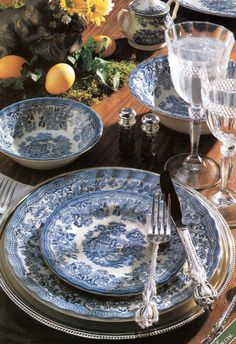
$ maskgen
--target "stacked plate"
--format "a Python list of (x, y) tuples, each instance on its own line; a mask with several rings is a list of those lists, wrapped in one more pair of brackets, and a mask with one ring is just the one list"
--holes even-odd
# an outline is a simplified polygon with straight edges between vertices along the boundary
[[(158, 297), (157, 302), (160, 313), (160, 320), (155, 326), (142, 331), (134, 321), (134, 315), (142, 299), (142, 292), (148, 272), (150, 256), (150, 246), (146, 239), (145, 227), (153, 194), (159, 192), (159, 176), (153, 173), (139, 170), (116, 168), (100, 168), (75, 172), (58, 177), (35, 188), (14, 210), (2, 226), (3, 234), (1, 241), (1, 286), (13, 301), (26, 312), (39, 321), (49, 326), (71, 334), (97, 339), (125, 339), (149, 336), (177, 328), (193, 320), (204, 312), (195, 303), (192, 296), (193, 283), (189, 275), (183, 247), (173, 227), (170, 245), (164, 249), (158, 257), (157, 278)], [(179, 185), (175, 185), (183, 206), (185, 214), (196, 250), (206, 269), (208, 277), (220, 294), (230, 280), (234, 265), (234, 250), (232, 236), (226, 224), (217, 211), (212, 209), (200, 195)]]

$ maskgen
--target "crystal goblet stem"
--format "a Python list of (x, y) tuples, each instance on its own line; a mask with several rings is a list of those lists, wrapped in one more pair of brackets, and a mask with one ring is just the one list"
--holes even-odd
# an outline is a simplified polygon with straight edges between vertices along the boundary
[(208, 157), (204, 156), (200, 156), (198, 150), (201, 133), (202, 121), (205, 117), (205, 112), (203, 106), (197, 106), (191, 105), (188, 110), (190, 118), (189, 129), (191, 147), (190, 154), (186, 154), (186, 153), (173, 156), (167, 161), (164, 168), (169, 170), (172, 178), (181, 183), (185, 185), (191, 186), (192, 188), (200, 190), (201, 189), (208, 188), (214, 185), (219, 181), (220, 177), (220, 169), (217, 163)]
[(218, 192), (215, 193), (212, 198), (214, 204), (218, 206), (226, 206), (232, 204), (230, 203), (235, 203), (235, 198), (232, 194), (232, 192), (228, 187), (229, 180), (231, 172), (233, 167), (232, 158), (235, 154), (236, 153), (235, 148), (234, 146), (228, 147), (226, 145), (222, 144), (220, 149), (221, 153), (221, 186)]
[(189, 155), (185, 159), (183, 164), (186, 169), (194, 171), (198, 171), (202, 168), (203, 160), (200, 156), (198, 152), (199, 143), (201, 134), (201, 117), (202, 112), (204, 115), (204, 112), (202, 108), (191, 106), (193, 107), (189, 107), (189, 113), (191, 120), (189, 125), (189, 129), (191, 146), (191, 150)]

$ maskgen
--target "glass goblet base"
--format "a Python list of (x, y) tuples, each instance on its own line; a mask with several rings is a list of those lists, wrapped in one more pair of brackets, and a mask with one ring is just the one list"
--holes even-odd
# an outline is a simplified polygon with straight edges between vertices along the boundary
[(208, 190), (203, 190), (202, 195), (206, 197), (215, 208), (219, 211), (226, 221), (230, 228), (231, 227), (235, 227), (236, 225), (236, 193), (233, 191), (229, 189), (223, 189), (219, 187), (215, 187)]
[(168, 170), (172, 178), (176, 181), (186, 186), (192, 187), (194, 189), (198, 190), (210, 188), (218, 183), (220, 179), (220, 168), (218, 164), (213, 160), (209, 158), (204, 156), (200, 156), (201, 162), (198, 166), (194, 165), (191, 166), (185, 163), (185, 162), (189, 155), (185, 153), (183, 153), (174, 156), (167, 160), (164, 168)]

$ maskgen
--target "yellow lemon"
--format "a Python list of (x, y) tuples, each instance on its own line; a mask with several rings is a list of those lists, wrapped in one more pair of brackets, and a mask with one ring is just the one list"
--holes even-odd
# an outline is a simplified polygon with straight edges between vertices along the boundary
[(1, 58), (0, 59), (0, 79), (11, 78), (18, 78), (22, 77), (21, 71), (22, 67), (23, 64), (28, 62), (24, 59), (25, 58), (15, 55), (7, 55)]
[(116, 43), (114, 39), (108, 36), (104, 35), (97, 35), (93, 37), (96, 43), (97, 42), (102, 42), (104, 38), (105, 39), (107, 40), (107, 48), (105, 50), (100, 53), (100, 52), (101, 48), (99, 47), (97, 47), (96, 52), (97, 54), (101, 53), (100, 54), (101, 57), (105, 58), (110, 56), (115, 52), (116, 48)]
[(75, 72), (73, 68), (69, 65), (65, 63), (59, 63), (50, 68), (46, 76), (45, 85), (45, 87), (48, 93), (57, 95), (58, 94), (63, 93), (70, 89), (72, 86), (75, 80)]

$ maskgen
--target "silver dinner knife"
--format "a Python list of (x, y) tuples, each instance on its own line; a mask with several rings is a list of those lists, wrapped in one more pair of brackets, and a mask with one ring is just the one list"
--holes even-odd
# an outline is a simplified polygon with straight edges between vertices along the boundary
[(165, 196), (166, 202), (169, 193), (171, 200), (171, 214), (172, 218), (181, 240), (185, 248), (186, 253), (189, 266), (191, 272), (191, 276), (195, 284), (193, 296), (197, 304), (204, 308), (209, 310), (213, 308), (213, 304), (217, 297), (217, 292), (213, 286), (209, 283), (205, 269), (202, 263), (197, 254), (190, 235), (188, 227), (184, 223), (180, 203), (172, 181), (169, 172), (165, 169), (160, 176), (160, 183), (161, 189)]

